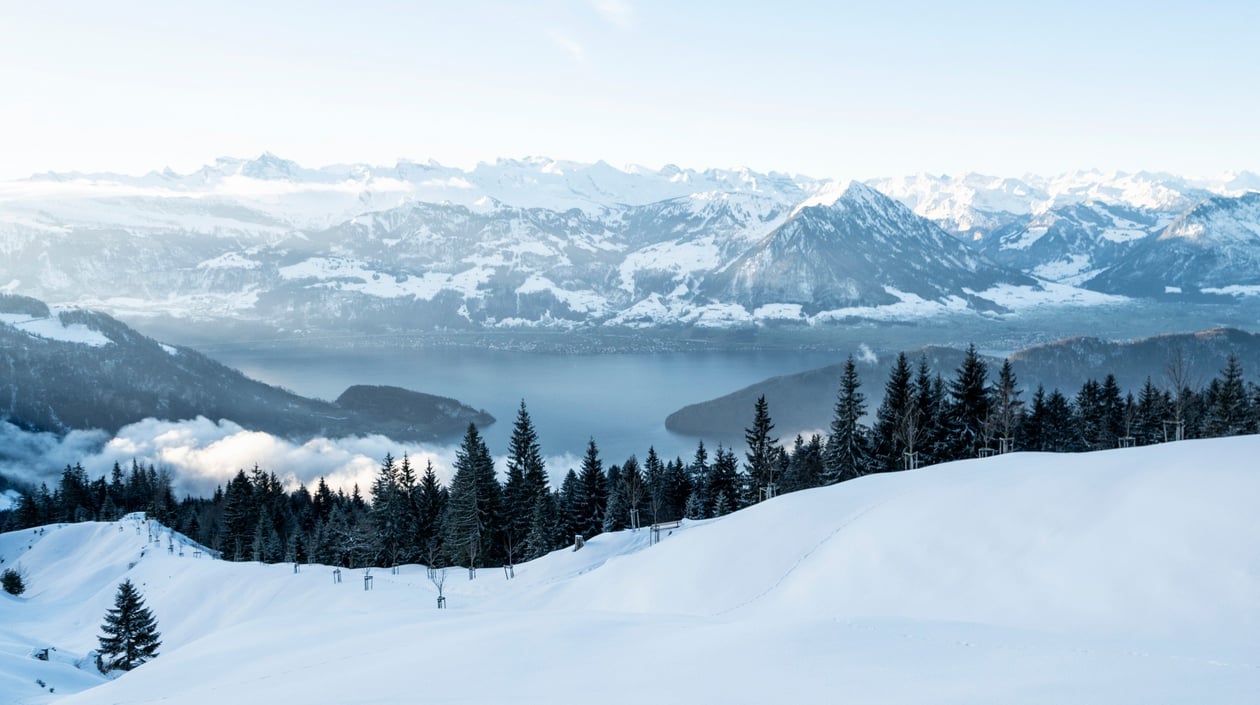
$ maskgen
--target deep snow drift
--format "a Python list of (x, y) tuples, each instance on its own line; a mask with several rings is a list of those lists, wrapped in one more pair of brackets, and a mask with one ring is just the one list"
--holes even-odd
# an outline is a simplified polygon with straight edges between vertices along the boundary
[[(423, 566), (373, 570), (373, 591), (364, 591), (362, 570), (344, 570), (340, 585), (325, 566), (233, 564), (169, 552), (164, 529), (156, 546), (139, 520), (53, 527), (0, 535), (0, 556), (27, 572), (28, 594), (0, 597), (0, 702), (133, 703), (481, 703), (799, 702), (902, 703), (1237, 703), (1253, 701), (1260, 688), (1260, 476), (1256, 469), (1260, 435), (1077, 455), (1020, 454), (948, 464), (788, 495), (718, 520), (689, 523), (653, 546), (646, 531), (600, 535), (579, 552), (560, 551), (520, 567), (510, 582), (500, 570), (448, 571), (449, 610), (439, 611)], [(164, 642), (158, 659), (109, 683), (73, 665), (91, 649), (118, 582), (128, 576), (140, 588), (158, 619)], [(34, 648), (56, 647), (47, 663), (30, 657)]]

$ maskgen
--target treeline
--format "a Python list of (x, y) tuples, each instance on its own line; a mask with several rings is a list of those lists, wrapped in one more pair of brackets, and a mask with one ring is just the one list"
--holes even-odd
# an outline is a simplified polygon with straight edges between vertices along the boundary
[(116, 462), (109, 474), (92, 481), (80, 463), (65, 468), (55, 488), (51, 490), (44, 484), (34, 489), (22, 489), (20, 500), (0, 527), (13, 530), (48, 524), (101, 520), (114, 521), (131, 512), (145, 512), (165, 523), (172, 521), (180, 504), (175, 498), (172, 478), (169, 472), (151, 466), (143, 467), (133, 461), (128, 473)]
[(700, 441), (692, 458), (664, 460), (651, 447), (642, 461), (634, 456), (607, 466), (592, 438), (579, 468), (567, 471), (554, 491), (528, 410), (522, 401), (508, 447), (505, 478), (500, 482), (493, 458), (475, 425), (469, 426), (457, 453), (449, 486), (443, 486), (430, 463), (418, 470), (408, 458), (385, 457), (367, 494), (331, 490), (322, 477), (313, 492), (304, 486), (288, 492), (274, 473), (243, 470), (211, 497), (174, 500), (169, 474), (133, 463), (129, 473), (115, 465), (108, 478), (90, 481), (81, 466), (67, 467), (56, 488), (27, 493), (6, 521), (10, 529), (60, 522), (117, 518), (130, 511), (143, 511), (232, 560), (313, 562), (352, 567), (421, 563), (431, 566), (499, 566), (528, 560), (600, 533), (677, 520), (717, 517), (778, 494), (844, 481), (872, 473), (911, 469), (939, 462), (1016, 451), (1070, 452), (1256, 432), (1260, 427), (1260, 389), (1246, 381), (1235, 357), (1203, 390), (1194, 390), (1177, 359), (1169, 367), (1169, 385), (1161, 388), (1149, 379), (1136, 394), (1121, 390), (1112, 375), (1088, 381), (1072, 395), (1038, 387), (1027, 401), (1008, 360), (993, 374), (972, 346), (949, 380), (932, 370), (924, 357), (915, 364), (899, 355), (884, 384), (884, 398), (867, 425), (867, 406), (853, 358), (845, 363), (829, 432), (780, 444), (764, 397), (756, 402), (741, 458), (730, 448), (709, 449)]

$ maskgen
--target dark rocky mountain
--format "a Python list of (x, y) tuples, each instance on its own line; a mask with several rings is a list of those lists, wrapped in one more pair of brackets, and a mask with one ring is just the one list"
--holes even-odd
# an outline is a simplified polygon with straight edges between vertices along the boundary
[(63, 434), (72, 430), (99, 428), (110, 432), (146, 418), (178, 420), (203, 416), (214, 420), (228, 419), (245, 427), (295, 439), (377, 433), (399, 440), (431, 440), (460, 434), (470, 421), (484, 425), (494, 421), (489, 415), (450, 399), (394, 389), (387, 397), (351, 388), (346, 404), (311, 399), (253, 380), (191, 349), (166, 345), (144, 336), (107, 315), (83, 310), (57, 310), (31, 298), (0, 295), (0, 418), (27, 430)]

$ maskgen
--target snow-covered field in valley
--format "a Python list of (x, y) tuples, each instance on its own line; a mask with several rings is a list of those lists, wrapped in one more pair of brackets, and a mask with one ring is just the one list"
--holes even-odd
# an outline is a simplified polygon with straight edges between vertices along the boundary
[[(779, 703), (1107, 703), (1255, 703), (1260, 696), (1260, 435), (1076, 455), (1020, 454), (941, 465), (792, 494), (716, 520), (687, 523), (652, 546), (647, 531), (602, 534), (579, 551), (563, 550), (518, 567), (513, 581), (498, 569), (447, 572), (448, 610), (435, 609), (435, 590), (422, 566), (372, 570), (374, 589), (365, 592), (362, 570), (344, 570), (337, 585), (331, 567), (231, 563), (168, 553), (165, 529), (155, 546), (141, 520), (54, 526), (0, 535), (3, 566), (21, 565), (29, 589), (21, 598), (0, 594), (0, 703), (294, 703)], [(124, 577), (133, 580), (159, 621), (163, 644), (159, 658), (111, 681), (74, 665), (95, 647), (102, 619)], [(48, 662), (31, 655), (52, 646)]]

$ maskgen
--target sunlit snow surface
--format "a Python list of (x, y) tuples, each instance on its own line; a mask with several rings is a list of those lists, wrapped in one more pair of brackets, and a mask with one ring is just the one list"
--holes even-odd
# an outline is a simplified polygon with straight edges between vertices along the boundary
[[(1022, 214), (1041, 214), (1058, 207), (1096, 202), (1156, 210), (1179, 211), (1192, 206), (1206, 193), (1236, 196), (1254, 189), (1250, 174), (1242, 178), (1229, 174), (1207, 179), (1182, 178), (1168, 174), (1143, 172), (1131, 173), (1087, 170), (1066, 173), (1053, 177), (1027, 175), (1022, 178), (1007, 178), (971, 173), (955, 176), (922, 174), (892, 178), (872, 179), (867, 183), (882, 192), (903, 202), (919, 214), (960, 232), (986, 231), (994, 225), (993, 215), (997, 213)], [(1113, 227), (1103, 237), (1114, 241), (1121, 241), (1142, 235), (1122, 219), (1114, 219)], [(1037, 238), (1031, 233), (1025, 247)]]
[[(148, 528), (136, 522), (74, 525), (0, 535), (0, 556), (28, 572), (29, 593), (23, 598), (0, 597), (0, 702), (133, 703), (713, 703), (1247, 703), (1260, 691), (1260, 475), (1253, 466), (1260, 444), (1255, 436), (1078, 455), (1019, 454), (879, 476), (785, 496), (721, 519), (687, 524), (651, 546), (647, 530), (599, 536), (578, 552), (563, 550), (519, 567), (514, 581), (496, 569), (448, 572), (449, 610), (436, 610), (433, 587), (420, 566), (373, 570), (373, 591), (363, 590), (362, 570), (346, 570), (336, 585), (329, 567), (228, 563), (168, 554), (166, 533), (148, 544)], [(164, 644), (160, 658), (108, 683), (73, 666), (94, 644), (102, 616), (124, 576), (138, 584), (159, 620)], [(57, 647), (49, 662), (29, 658), (32, 649)]]

